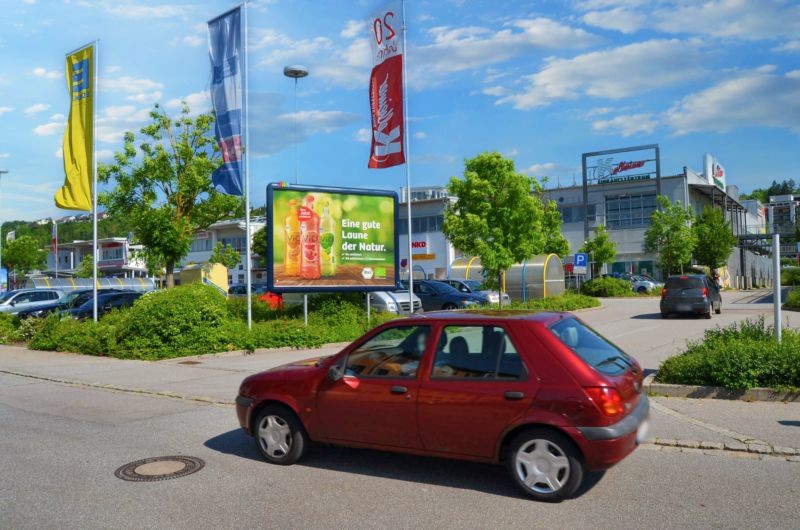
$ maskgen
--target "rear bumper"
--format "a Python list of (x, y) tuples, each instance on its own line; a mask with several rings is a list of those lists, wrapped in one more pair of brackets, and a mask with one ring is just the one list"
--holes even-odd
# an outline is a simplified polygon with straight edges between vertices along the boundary
[(576, 440), (582, 451), (588, 467), (593, 470), (607, 469), (622, 460), (636, 448), (640, 442), (638, 438), (640, 426), (649, 419), (649, 398), (643, 393), (637, 406), (628, 416), (614, 424), (602, 427), (576, 427)]
[(702, 302), (667, 302), (661, 301), (660, 308), (662, 313), (685, 313), (704, 314), (710, 312), (712, 309), (712, 303), (710, 299)]

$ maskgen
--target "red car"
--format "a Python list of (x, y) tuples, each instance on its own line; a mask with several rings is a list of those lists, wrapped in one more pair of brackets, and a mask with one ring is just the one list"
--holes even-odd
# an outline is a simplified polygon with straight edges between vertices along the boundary
[(300, 459), (314, 442), (505, 464), (521, 490), (534, 499), (557, 501), (572, 495), (580, 485), (586, 471), (608, 469), (633, 451), (645, 435), (649, 413), (648, 399), (642, 392), (642, 369), (636, 361), (569, 313), (489, 312), (431, 312), (385, 323), (364, 335), (335, 356), (293, 363), (245, 378), (236, 400), (238, 420), (268, 462), (287, 465)]

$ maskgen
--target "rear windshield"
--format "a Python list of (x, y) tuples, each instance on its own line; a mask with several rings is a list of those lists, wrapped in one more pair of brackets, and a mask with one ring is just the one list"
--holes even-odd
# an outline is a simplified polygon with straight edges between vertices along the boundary
[(701, 277), (690, 277), (669, 277), (664, 288), (668, 289), (702, 288), (706, 285)]
[(632, 363), (628, 355), (590, 328), (575, 318), (567, 318), (549, 326), (550, 330), (559, 340), (573, 351), (585, 362), (600, 372), (607, 374), (619, 374), (631, 367)]

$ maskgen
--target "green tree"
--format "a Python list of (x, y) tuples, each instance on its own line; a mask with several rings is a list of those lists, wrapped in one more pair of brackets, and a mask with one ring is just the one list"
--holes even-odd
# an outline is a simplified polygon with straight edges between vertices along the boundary
[(266, 266), (267, 252), (267, 239), (266, 226), (254, 232), (251, 244), (251, 250), (253, 254), (257, 254), (260, 258), (262, 266)]
[(225, 245), (221, 242), (217, 242), (208, 261), (210, 263), (220, 263), (229, 269), (233, 269), (240, 262), (241, 256), (239, 252), (233, 246)]
[(609, 264), (614, 262), (616, 257), (616, 244), (610, 237), (604, 225), (599, 225), (594, 228), (595, 236), (584, 243), (580, 250), (581, 253), (588, 253), (592, 262), (592, 277), (595, 277), (604, 264)]
[(184, 105), (180, 116), (172, 120), (157, 104), (150, 114), (152, 123), (141, 129), (141, 138), (137, 147), (133, 133), (125, 133), (123, 150), (115, 154), (115, 162), (110, 165), (100, 165), (99, 180), (104, 183), (114, 180), (116, 185), (111, 191), (101, 194), (100, 201), (113, 215), (126, 218), (134, 229), (137, 241), (144, 246), (143, 256), (151, 269), (164, 267), (166, 275), (166, 287), (174, 287), (174, 267), (189, 251), (194, 234), (215, 222), (244, 212), (241, 198), (218, 192), (211, 184), (211, 174), (221, 163), (216, 143), (211, 133), (214, 120), (213, 114), (202, 114), (192, 119), (188, 106)]
[(543, 227), (546, 240), (543, 252), (548, 254), (552, 253), (557, 255), (562, 258), (570, 253), (570, 248), (568, 240), (563, 236), (562, 229), (563, 219), (557, 207), (557, 202), (550, 200), (546, 202), (541, 192), (538, 192), (543, 205)]
[(43, 269), (46, 265), (47, 251), (41, 249), (39, 244), (33, 236), (24, 235), (3, 246), (2, 253), (3, 262), (9, 269), (13, 269), (15, 276), (19, 277), (37, 269)]
[(93, 255), (89, 254), (84, 256), (75, 272), (75, 276), (78, 278), (93, 278), (93, 263), (92, 256)]
[(500, 289), (502, 274), (512, 265), (543, 251), (546, 243), (543, 227), (544, 208), (542, 203), (536, 195), (531, 193), (538, 185), (535, 179), (516, 172), (512, 161), (495, 152), (488, 152), (465, 161), (464, 179), (451, 177), (447, 191), (458, 199), (445, 212), (443, 232), (458, 250), (480, 257), (487, 287)]
[(724, 266), (738, 240), (732, 233), (730, 222), (725, 220), (722, 210), (710, 207), (705, 207), (702, 212), (695, 220), (693, 226), (696, 238), (696, 246), (694, 252), (694, 257), (698, 264), (706, 266), (711, 270)]
[(696, 245), (696, 236), (691, 224), (693, 216), (691, 211), (677, 202), (672, 205), (666, 196), (659, 196), (657, 200), (659, 208), (651, 215), (651, 226), (645, 231), (644, 246), (645, 252), (654, 253), (658, 255), (658, 263), (666, 277), (674, 270), (683, 270), (684, 265), (688, 264)]

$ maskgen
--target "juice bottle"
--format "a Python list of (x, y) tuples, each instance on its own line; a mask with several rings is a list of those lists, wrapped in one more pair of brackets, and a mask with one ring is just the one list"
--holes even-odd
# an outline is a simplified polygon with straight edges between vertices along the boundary
[(319, 229), (320, 219), (314, 210), (314, 196), (310, 194), (306, 196), (304, 205), (300, 207), (298, 217), (300, 223), (301, 245), (300, 266), (299, 277), (303, 279), (316, 279), (320, 278), (321, 273), (319, 249)]
[(323, 210), (320, 221), (320, 248), (321, 272), (323, 277), (331, 277), (336, 275), (335, 240), (335, 236), (336, 226), (330, 212), (329, 201), (322, 202)]
[(298, 218), (297, 200), (293, 199), (289, 201), (289, 212), (285, 219), (284, 230), (285, 247), (284, 258), (284, 274), (287, 276), (298, 276), (300, 271), (301, 253), (301, 237), (300, 222)]

